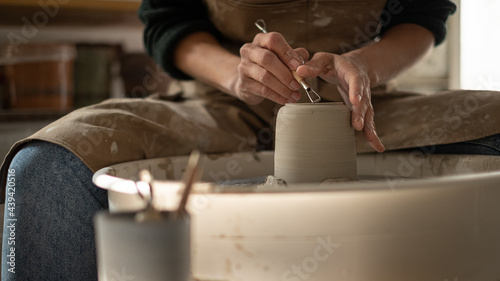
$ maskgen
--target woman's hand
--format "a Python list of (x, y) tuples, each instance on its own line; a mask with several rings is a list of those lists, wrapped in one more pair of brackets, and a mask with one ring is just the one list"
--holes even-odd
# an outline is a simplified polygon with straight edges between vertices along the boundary
[(274, 32), (270, 33), (260, 33), (256, 35), (252, 43), (245, 44), (240, 50), (240, 55), (241, 59), (238, 68), (238, 75), (234, 84), (233, 92), (240, 99), (249, 104), (257, 104), (261, 102), (266, 98), (280, 104), (291, 103), (297, 102), (300, 98), (299, 89), (300, 85), (294, 78), (291, 71), (295, 70), (307, 60), (309, 56), (308, 52), (304, 48), (292, 49), (281, 34)]
[(302, 77), (307, 78), (319, 77), (332, 84), (336, 84), (345, 102), (352, 110), (352, 116), (351, 120), (353, 128), (359, 131), (363, 131), (365, 137), (373, 148), (380, 153), (385, 150), (376, 132), (374, 120), (374, 111), (371, 102), (371, 83), (375, 78), (371, 77), (365, 64), (355, 56), (347, 54), (341, 55), (321, 52), (315, 54), (312, 59), (305, 64), (297, 68), (297, 74)]

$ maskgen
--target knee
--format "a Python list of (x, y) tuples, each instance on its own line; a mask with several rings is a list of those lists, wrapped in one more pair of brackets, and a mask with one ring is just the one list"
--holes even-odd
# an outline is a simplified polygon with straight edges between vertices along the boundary
[(52, 143), (40, 141), (32, 141), (23, 146), (17, 153), (10, 163), (9, 170), (15, 171), (17, 191), (23, 202), (28, 202), (35, 203), (40, 200), (47, 200), (54, 202), (64, 198), (64, 201), (73, 202), (78, 197), (83, 197), (89, 199), (95, 198), (102, 207), (107, 207), (107, 192), (99, 188), (92, 183), (93, 172), (74, 154), (70, 151), (63, 147)]
[(16, 154), (13, 158), (10, 164), (10, 169), (14, 169), (19, 176), (28, 177), (55, 176), (67, 173), (81, 161), (72, 153), (61, 146), (51, 143), (43, 141), (31, 141), (23, 146)]

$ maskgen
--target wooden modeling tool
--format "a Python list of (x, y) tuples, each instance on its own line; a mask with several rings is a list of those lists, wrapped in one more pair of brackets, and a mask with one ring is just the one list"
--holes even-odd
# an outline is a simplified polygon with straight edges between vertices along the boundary
[(201, 154), (198, 150), (194, 150), (191, 154), (188, 161), (186, 169), (182, 180), (183, 186), (183, 191), (179, 206), (177, 210), (174, 214), (174, 219), (182, 217), (186, 212), (186, 205), (194, 183), (198, 181), (202, 175), (202, 171), (200, 157), (201, 159)]

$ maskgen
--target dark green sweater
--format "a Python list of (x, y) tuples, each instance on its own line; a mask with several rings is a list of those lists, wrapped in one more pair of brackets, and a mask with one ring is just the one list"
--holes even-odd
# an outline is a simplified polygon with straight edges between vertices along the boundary
[[(187, 35), (194, 32), (203, 31), (208, 32), (220, 39), (222, 35), (217, 31), (208, 18), (207, 11), (201, 0), (143, 0), (138, 13), (141, 20), (145, 23), (144, 40), (147, 52), (173, 77), (179, 79), (192, 79), (176, 68), (173, 62), (173, 54), (175, 47), (179, 41)], [(417, 24), (426, 28), (434, 34), (435, 38), (435, 44), (438, 45), (443, 41), (446, 35), (446, 28), (445, 24), (449, 15), (455, 12), (456, 7), (450, 0), (388, 0), (386, 6), (387, 11), (387, 4), (393, 1), (398, 1), (405, 9), (400, 13), (396, 15), (392, 15), (390, 22), (384, 22), (384, 16), (380, 17), (382, 26), (379, 36), (394, 26), (403, 23), (410, 23)]]

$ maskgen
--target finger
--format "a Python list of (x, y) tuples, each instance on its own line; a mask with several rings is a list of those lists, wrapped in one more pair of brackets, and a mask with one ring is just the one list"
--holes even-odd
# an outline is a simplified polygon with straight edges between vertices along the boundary
[(271, 51), (276, 54), (281, 61), (291, 70), (296, 70), (298, 66), (302, 65), (302, 59), (293, 49), (287, 42), (283, 36), (280, 33), (274, 32), (264, 34), (262, 33), (257, 34), (253, 42)]
[[(300, 93), (296, 90), (290, 90), (289, 88), (282, 84), (280, 80), (276, 77), (269, 71), (262, 67), (256, 64), (241, 63), (239, 68), (240, 74), (244, 77), (252, 78), (250, 79), (254, 81), (245, 80), (249, 83), (256, 83), (260, 84), (259, 89), (263, 86), (272, 90), (272, 92), (260, 90), (254, 93), (260, 95), (266, 98), (270, 98), (265, 94), (269, 94), (273, 97), (275, 93), (281, 96), (286, 100), (289, 101), (298, 101), (300, 98)], [(256, 87), (253, 88), (255, 91)]]
[(346, 60), (344, 57), (333, 54), (325, 53), (317, 53), (305, 64), (297, 69), (297, 74), (302, 77), (307, 78), (312, 78), (318, 76), (330, 83), (337, 84), (350, 94), (348, 98), (350, 104), (354, 105), (360, 105), (364, 93), (366, 89), (369, 89), (369, 80), (352, 61)]
[(348, 92), (341, 87), (342, 86), (337, 86), (337, 88), (341, 96), (344, 101), (344, 102), (348, 108), (352, 111), (353, 109), (353, 105), (351, 103), (349, 99)]
[(361, 105), (367, 101), (370, 101), (369, 89), (368, 81), (364, 76), (353, 69), (346, 69), (347, 73), (346, 74), (347, 78), (345, 82), (348, 84), (349, 90), (349, 98), (350, 102), (354, 105)]
[(343, 84), (347, 83), (349, 91), (349, 101), (351, 102), (353, 110), (352, 115), (352, 127), (359, 131), (365, 127), (366, 118), (366, 114), (367, 110), (371, 107), (371, 95), (370, 88), (367, 81), (364, 76), (357, 73), (358, 72), (346, 73), (352, 70), (345, 70), (346, 72), (342, 75), (346, 78), (341, 79), (341, 81), (346, 81)]
[[(303, 65), (298, 67), (296, 71), (298, 75), (304, 78), (312, 78), (324, 75), (333, 74), (331, 71), (334, 69), (335, 57), (334, 55), (321, 52), (315, 54), (312, 58)], [(335, 81), (331, 81), (331, 79), (326, 80), (331, 83), (335, 83)]]
[[(352, 125), (356, 130), (361, 131), (365, 127), (366, 115), (367, 110), (371, 107), (371, 98), (370, 89), (362, 82), (365, 81), (356, 74), (353, 79), (349, 82), (349, 101), (351, 101), (353, 109), (352, 116)], [(353, 96), (355, 97), (356, 103), (352, 103)]]
[[(276, 92), (272, 89), (261, 83), (257, 81), (248, 75), (240, 75), (241, 82), (239, 85), (239, 92), (244, 95), (248, 100), (251, 95), (268, 99), (282, 105), (286, 103), (292, 103), (297, 101), (285, 97)], [(301, 95), (297, 93), (299, 96)]]
[(385, 148), (381, 141), (376, 132), (374, 120), (374, 111), (372, 106), (370, 106), (367, 111), (365, 116), (366, 122), (365, 126), (363, 129), (363, 133), (365, 137), (365, 138), (370, 144), (377, 152), (382, 152), (386, 149)]
[[(357, 106), (370, 101), (369, 94), (369, 81), (362, 71), (351, 61), (339, 56), (335, 63), (333, 67), (337, 73), (337, 78), (338, 82), (344, 89), (348, 89), (349, 96), (349, 100), (353, 106)], [(367, 100), (362, 100), (367, 98)]]
[(283, 105), (287, 103), (293, 103), (296, 101), (288, 100), (286, 99), (271, 89), (261, 84), (257, 83), (248, 83), (248, 85), (243, 91), (242, 89), (242, 94), (246, 95), (247, 97), (254, 96), (260, 96), (260, 97), (268, 99), (276, 103)]
[[(239, 50), (244, 64), (247, 61), (246, 65), (252, 68), (252, 72), (247, 71), (251, 77), (269, 87), (287, 99), (293, 99), (298, 100), (299, 96), (293, 94), (299, 90), (300, 84), (294, 79), (290, 70), (283, 63), (276, 54), (269, 50), (254, 44), (247, 44)], [(261, 67), (257, 70), (253, 68), (252, 63)]]

